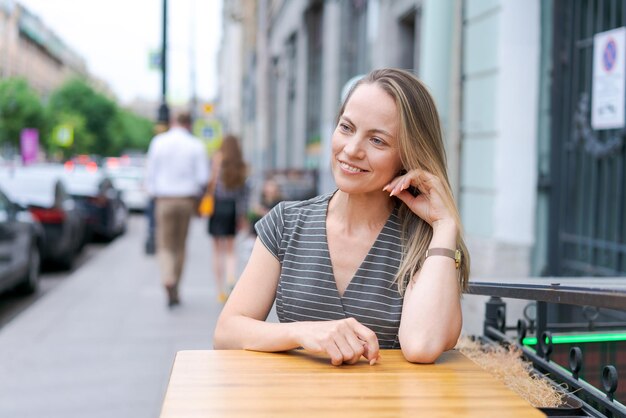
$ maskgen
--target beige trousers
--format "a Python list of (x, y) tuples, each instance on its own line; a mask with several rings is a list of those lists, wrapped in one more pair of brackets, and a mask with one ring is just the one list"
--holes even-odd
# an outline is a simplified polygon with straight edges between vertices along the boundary
[(156, 198), (156, 222), (157, 256), (159, 261), (161, 272), (161, 279), (164, 286), (172, 286), (177, 287), (181, 279), (185, 257), (185, 249), (186, 241), (190, 219), (195, 214), (197, 200), (193, 198), (181, 197), (183, 198)]

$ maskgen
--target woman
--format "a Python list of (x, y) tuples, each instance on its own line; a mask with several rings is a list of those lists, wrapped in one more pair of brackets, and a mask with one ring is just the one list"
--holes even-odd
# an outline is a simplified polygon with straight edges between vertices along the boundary
[[(374, 70), (355, 84), (342, 105), (332, 140), (331, 167), (337, 187), (336, 192), (303, 202), (282, 202), (257, 224), (258, 237), (248, 264), (218, 320), (214, 338), (215, 347), (264, 351), (282, 351), (300, 347), (312, 352), (328, 354), (333, 365), (353, 364), (363, 356), (373, 365), (379, 357), (379, 348), (400, 348), (408, 362), (433, 363), (443, 351), (453, 348), (462, 328), (460, 293), (466, 286), (469, 273), (469, 259), (461, 234), (461, 224), (447, 178), (445, 155), (437, 111), (425, 87), (411, 73), (394, 69)], [(275, 299), (279, 323), (264, 323)]]
[(221, 146), (214, 156), (212, 166), (212, 177), (209, 187), (214, 196), (215, 201), (214, 212), (209, 219), (208, 230), (213, 239), (214, 249), (213, 264), (218, 293), (218, 300), (223, 303), (227, 298), (226, 282), (230, 288), (235, 283), (235, 272), (237, 261), (234, 249), (234, 242), (237, 231), (244, 226), (247, 207), (248, 194), (246, 184), (247, 169), (243, 159), (240, 147), (235, 136), (229, 135), (224, 138)]

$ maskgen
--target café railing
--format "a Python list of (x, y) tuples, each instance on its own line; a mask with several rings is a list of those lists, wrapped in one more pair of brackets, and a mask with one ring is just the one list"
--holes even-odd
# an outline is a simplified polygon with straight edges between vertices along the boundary
[[(573, 278), (555, 277), (504, 279), (479, 279), (470, 281), (468, 294), (491, 296), (486, 305), (483, 333), (483, 339), (507, 345), (514, 344), (520, 348), (525, 358), (532, 363), (535, 369), (558, 384), (566, 385), (569, 393), (568, 397), (575, 399), (582, 405), (583, 416), (604, 417), (626, 417), (626, 406), (615, 400), (614, 395), (619, 383), (617, 369), (612, 365), (605, 365), (602, 371), (602, 391), (578, 377), (583, 363), (582, 350), (578, 347), (573, 347), (569, 354), (569, 371), (556, 363), (549, 360), (553, 350), (552, 332), (547, 327), (555, 325), (547, 323), (547, 304), (552, 303), (612, 309), (626, 311), (626, 277), (604, 278), (577, 277)], [(536, 301), (536, 322), (533, 327), (537, 340), (536, 350), (527, 347), (522, 343), (529, 329), (529, 323), (524, 319), (518, 319), (516, 338), (506, 335), (506, 306), (502, 297)], [(609, 324), (603, 323), (603, 327), (615, 326), (616, 323)], [(624, 326), (623, 321), (616, 326)]]

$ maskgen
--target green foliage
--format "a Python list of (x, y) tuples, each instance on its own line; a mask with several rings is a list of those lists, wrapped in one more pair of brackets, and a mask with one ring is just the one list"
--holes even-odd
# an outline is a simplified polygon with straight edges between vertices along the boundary
[(117, 106), (112, 100), (97, 92), (84, 80), (76, 78), (68, 81), (51, 95), (48, 106), (55, 112), (74, 114), (80, 115), (84, 118), (86, 131), (93, 135), (95, 141), (90, 144), (91, 138), (80, 136), (75, 133), (74, 144), (75, 150), (88, 148), (93, 153), (104, 155), (108, 152), (112, 144), (112, 140), (109, 134), (109, 127), (117, 112)]
[(149, 120), (124, 109), (119, 109), (115, 118), (111, 126), (110, 134), (113, 139), (113, 146), (109, 155), (118, 155), (127, 150), (146, 151), (153, 134), (153, 123)]
[[(43, 147), (57, 158), (66, 158), (75, 154), (98, 154), (103, 156), (118, 155), (129, 149), (144, 151), (148, 148), (149, 142), (153, 135), (153, 123), (149, 120), (120, 107), (111, 99), (93, 89), (85, 80), (77, 78), (68, 81), (52, 93), (45, 108), (36, 93), (24, 79), (9, 79), (0, 81), (0, 144), (10, 144), (18, 149), (20, 133), (23, 128), (36, 128), (40, 130), (40, 140)], [(60, 125), (68, 125), (73, 128), (74, 142), (70, 147), (62, 147), (55, 143), (52, 137), (53, 130)]]
[(84, 153), (105, 155), (118, 155), (126, 149), (131, 148), (145, 150), (152, 136), (152, 122), (118, 107), (116, 103), (107, 97), (97, 92), (82, 79), (72, 79), (66, 83), (52, 94), (49, 103), (50, 113), (61, 112), (67, 114), (80, 115), (84, 121), (84, 131), (75, 131), (74, 153)]
[(19, 149), (19, 143), (20, 133), (23, 128), (38, 128), (40, 132), (44, 130), (46, 126), (46, 121), (44, 109), (38, 96), (25, 80), (20, 78), (10, 78), (5, 80), (0, 81), (0, 143), (12, 145)]

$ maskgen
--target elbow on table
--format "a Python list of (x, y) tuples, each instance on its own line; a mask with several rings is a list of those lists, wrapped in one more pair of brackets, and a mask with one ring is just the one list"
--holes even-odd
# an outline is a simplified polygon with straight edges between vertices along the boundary
[(432, 343), (421, 343), (416, 342), (409, 344), (404, 344), (401, 346), (401, 350), (406, 360), (412, 363), (416, 363), (427, 364), (434, 363), (445, 350), (445, 346), (440, 344)]
[(213, 345), (214, 349), (229, 349), (228, 339), (226, 333), (226, 328), (222, 321), (218, 320), (214, 333), (213, 338)]

